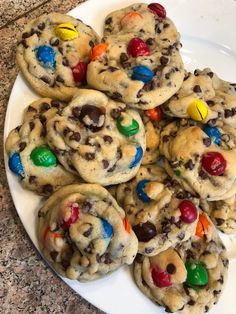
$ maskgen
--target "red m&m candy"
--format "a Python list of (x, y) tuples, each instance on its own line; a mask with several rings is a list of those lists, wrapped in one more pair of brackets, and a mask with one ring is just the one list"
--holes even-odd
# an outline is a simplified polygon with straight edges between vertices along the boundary
[(162, 116), (162, 112), (160, 107), (159, 106), (152, 109), (150, 109), (146, 111), (146, 115), (148, 116), (151, 121), (155, 121), (159, 122), (161, 120)]
[(183, 200), (179, 205), (179, 209), (181, 213), (181, 215), (180, 217), (182, 221), (188, 224), (193, 223), (197, 218), (197, 211), (195, 206), (191, 201), (187, 200)]
[(73, 203), (72, 205), (71, 203), (70, 209), (70, 213), (69, 218), (67, 215), (67, 218), (63, 220), (61, 227), (66, 230), (67, 228), (68, 230), (70, 226), (78, 220), (79, 216), (79, 208), (77, 203)]
[(150, 54), (150, 50), (148, 46), (142, 39), (138, 38), (132, 38), (129, 43), (127, 48), (128, 54), (132, 56), (132, 57), (145, 56), (151, 55)]
[(83, 61), (79, 62), (73, 69), (72, 67), (72, 72), (74, 80), (77, 83), (84, 83), (86, 82), (86, 78), (87, 64), (84, 62)]
[(218, 176), (224, 173), (224, 172), (226, 168), (226, 161), (222, 155), (218, 152), (208, 152), (204, 154), (202, 158), (202, 165), (203, 169), (211, 175), (214, 176)]
[(162, 288), (171, 286), (172, 284), (170, 280), (170, 274), (169, 274), (165, 271), (163, 271), (155, 267), (155, 268), (152, 269), (152, 277), (154, 284), (158, 287)]
[(166, 18), (166, 11), (164, 7), (161, 4), (157, 3), (152, 3), (148, 5), (148, 7), (152, 13), (163, 19)]

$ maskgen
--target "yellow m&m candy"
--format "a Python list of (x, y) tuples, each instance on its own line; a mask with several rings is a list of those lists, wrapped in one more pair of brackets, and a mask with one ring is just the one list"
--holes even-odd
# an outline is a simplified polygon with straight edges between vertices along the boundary
[(61, 39), (65, 41), (69, 41), (74, 39), (78, 37), (79, 35), (78, 31), (77, 31), (73, 25), (66, 23), (62, 24), (59, 24), (59, 25), (55, 27), (55, 32), (57, 36)]
[(198, 121), (202, 121), (205, 120), (208, 114), (208, 110), (207, 106), (205, 102), (199, 99), (196, 99), (188, 106), (187, 111), (188, 115), (194, 120)]

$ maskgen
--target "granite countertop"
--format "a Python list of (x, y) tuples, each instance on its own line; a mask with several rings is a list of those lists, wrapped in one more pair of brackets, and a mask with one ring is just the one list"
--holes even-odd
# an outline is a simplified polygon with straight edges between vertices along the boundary
[(66, 313), (70, 314), (75, 313), (102, 313), (75, 293), (60, 280), (46, 265), (34, 248), (22, 225), (14, 207), (10, 194), (5, 174), (3, 154), (3, 135), (4, 119), (9, 96), (18, 71), (15, 62), (16, 38), (18, 34), (29, 20), (47, 12), (57, 11), (63, 13), (68, 11), (83, 1), (79, 0), (5, 0), (0, 2), (0, 41), (1, 39), (0, 52), (0, 123), (1, 150), (0, 157), (0, 241), (1, 245), (0, 252), (0, 312), (5, 314), (32, 313)]

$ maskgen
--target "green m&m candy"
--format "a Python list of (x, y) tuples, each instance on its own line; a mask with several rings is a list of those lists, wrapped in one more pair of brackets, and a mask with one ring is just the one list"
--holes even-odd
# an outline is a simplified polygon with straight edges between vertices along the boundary
[(57, 164), (57, 160), (55, 156), (49, 148), (45, 146), (41, 146), (39, 147), (35, 147), (37, 148), (33, 149), (30, 155), (30, 157), (35, 166), (48, 167), (56, 166)]
[(205, 286), (208, 282), (208, 274), (206, 268), (199, 262), (201, 261), (193, 261), (195, 262), (186, 261), (185, 268), (186, 266), (187, 273), (187, 277), (186, 282), (190, 287), (195, 288), (195, 287), (198, 288), (202, 286)]
[(126, 114), (123, 114), (118, 118), (117, 123), (117, 127), (120, 133), (128, 137), (137, 134), (139, 131), (139, 123), (135, 119), (131, 117)]

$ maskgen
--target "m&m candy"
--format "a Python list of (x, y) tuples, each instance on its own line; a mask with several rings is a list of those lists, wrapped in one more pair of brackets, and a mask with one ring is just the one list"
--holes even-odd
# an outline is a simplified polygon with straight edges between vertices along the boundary
[(45, 146), (41, 146), (39, 147), (35, 147), (37, 148), (33, 149), (30, 155), (30, 159), (31, 159), (35, 166), (45, 167), (49, 167), (56, 166), (57, 164), (57, 160), (55, 156), (49, 148)]
[(103, 219), (101, 219), (101, 221), (104, 233), (104, 238), (110, 238), (113, 234), (113, 229), (111, 225), (107, 220)]
[(79, 35), (78, 31), (76, 29), (73, 25), (66, 23), (62, 23), (64, 24), (60, 24), (55, 27), (55, 34), (62, 40), (66, 41), (70, 41), (78, 37)]
[(129, 117), (122, 115), (118, 118), (117, 123), (117, 127), (120, 133), (128, 137), (137, 134), (139, 131), (139, 123), (133, 118), (131, 119), (131, 123)]
[(148, 46), (142, 39), (138, 38), (134, 38), (132, 39), (131, 39), (128, 45), (127, 50), (128, 54), (134, 58), (140, 56), (146, 56), (150, 55), (150, 50)]
[(164, 19), (165, 17), (166, 19), (166, 11), (165, 9), (161, 4), (157, 3), (152, 3), (148, 5), (148, 7), (151, 12), (159, 17)]
[(36, 56), (41, 65), (46, 68), (54, 69), (55, 67), (56, 62), (55, 61), (55, 52), (53, 48), (49, 46), (45, 45), (41, 46), (39, 46), (36, 50)]
[(137, 146), (136, 149), (136, 153), (133, 159), (130, 164), (129, 168), (131, 169), (135, 167), (141, 162), (143, 155), (143, 150), (141, 146)]
[(22, 179), (24, 178), (24, 172), (20, 156), (20, 154), (16, 152), (10, 156), (8, 163), (10, 170)]
[(212, 140), (215, 144), (220, 145), (221, 139), (221, 137), (219, 129), (216, 127), (212, 127), (208, 125), (204, 126), (203, 130)]
[(211, 175), (214, 176), (218, 176), (223, 174), (226, 168), (226, 161), (223, 156), (223, 155), (218, 152), (206, 152), (202, 157), (202, 161), (201, 161), (203, 169)]
[(108, 45), (105, 43), (101, 43), (93, 47), (92, 51), (91, 52), (91, 58), (90, 56), (91, 61), (93, 61), (97, 60), (97, 59), (105, 54), (108, 48)]
[(187, 276), (186, 283), (191, 287), (195, 287), (199, 288), (199, 286), (205, 286), (208, 282), (208, 274), (206, 268), (198, 261), (193, 261), (195, 262), (189, 261), (187, 260), (185, 265), (187, 272)]
[(136, 192), (140, 200), (141, 200), (145, 203), (147, 203), (151, 201), (151, 198), (145, 193), (144, 189), (146, 185), (146, 184), (150, 182), (150, 180), (148, 180), (144, 179), (144, 180), (139, 181), (136, 187)]
[(193, 120), (198, 121), (202, 121), (206, 119), (208, 114), (208, 108), (205, 102), (199, 99), (196, 99), (188, 106), (187, 111), (188, 114)]
[(179, 205), (178, 207), (181, 213), (180, 217), (182, 221), (188, 224), (190, 224), (194, 222), (197, 218), (197, 211), (195, 206), (191, 201), (187, 200), (183, 200)]
[(142, 82), (146, 83), (150, 82), (153, 78), (154, 77), (154, 73), (148, 67), (144, 66), (136, 66), (132, 68), (132, 72), (131, 79), (136, 80), (142, 81)]

